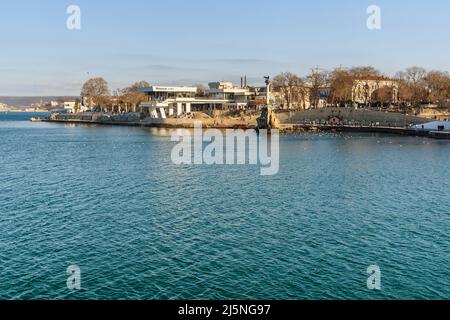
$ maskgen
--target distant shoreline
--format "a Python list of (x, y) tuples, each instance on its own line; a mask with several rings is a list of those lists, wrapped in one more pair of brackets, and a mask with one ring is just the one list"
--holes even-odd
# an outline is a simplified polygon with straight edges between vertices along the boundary
[(16, 110), (0, 110), (0, 113), (39, 113), (41, 114), (45, 113), (49, 113), (52, 111), (32, 111)]

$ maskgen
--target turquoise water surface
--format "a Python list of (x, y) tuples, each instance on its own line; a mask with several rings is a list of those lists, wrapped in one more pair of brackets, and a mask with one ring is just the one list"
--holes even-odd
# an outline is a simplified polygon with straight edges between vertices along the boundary
[[(0, 114), (0, 298), (5, 299), (450, 299), (450, 142), (411, 137), (356, 135), (286, 135), (280, 139), (280, 173), (274, 176), (260, 176), (259, 166), (175, 166), (171, 161), (170, 131), (122, 127), (80, 126), (29, 122), (30, 114)], [(367, 289), (367, 268), (370, 264), (380, 266), (383, 286), (379, 292)], [(67, 269), (72, 264), (81, 268), (81, 291), (71, 291), (66, 287)]]

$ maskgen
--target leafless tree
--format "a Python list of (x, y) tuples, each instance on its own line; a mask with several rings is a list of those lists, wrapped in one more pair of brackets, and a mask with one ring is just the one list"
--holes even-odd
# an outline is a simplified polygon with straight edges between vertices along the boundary
[(436, 71), (430, 71), (424, 78), (425, 88), (428, 94), (429, 101), (436, 104), (441, 105), (445, 104), (450, 98), (450, 76), (448, 72)]
[(392, 104), (393, 103), (394, 89), (391, 87), (385, 86), (378, 89), (372, 94), (371, 101), (380, 103), (382, 105), (388, 104)]
[(129, 111), (128, 106), (132, 107), (133, 111), (136, 112), (140, 104), (146, 100), (146, 95), (140, 90), (143, 88), (148, 87), (150, 86), (148, 82), (144, 81), (134, 83), (131, 87), (124, 89), (125, 96), (125, 100), (127, 104), (127, 110), (125, 111)]
[(109, 92), (108, 83), (102, 78), (95, 78), (87, 80), (84, 84), (81, 91), (81, 95), (86, 101), (90, 107), (101, 107), (108, 103), (109, 97)]
[(341, 105), (352, 100), (352, 94), (353, 82), (351, 73), (347, 70), (341, 68), (337, 68), (330, 73), (329, 79), (329, 83), (331, 91), (329, 97), (330, 101), (329, 102), (333, 105)]
[(282, 96), (284, 101), (283, 106), (289, 109), (295, 107), (306, 108), (307, 90), (303, 79), (296, 75), (288, 72), (275, 76), (272, 82), (272, 86), (275, 92), (277, 92)]
[(418, 67), (411, 67), (404, 71), (398, 72), (396, 76), (399, 82), (399, 97), (402, 102), (407, 104), (413, 107), (417, 107), (423, 102), (427, 100), (428, 94), (426, 88), (426, 84), (424, 80), (426, 75), (426, 70), (422, 68)]
[(310, 87), (310, 99), (311, 105), (315, 108), (319, 107), (319, 102), (323, 91), (328, 88), (329, 80), (329, 73), (325, 71), (320, 71), (317, 69), (313, 69), (311, 73), (307, 78), (308, 83)]
[(372, 66), (356, 66), (358, 67), (353, 67), (349, 70), (350, 74), (354, 77), (377, 77), (381, 76), (381, 72), (377, 69)]

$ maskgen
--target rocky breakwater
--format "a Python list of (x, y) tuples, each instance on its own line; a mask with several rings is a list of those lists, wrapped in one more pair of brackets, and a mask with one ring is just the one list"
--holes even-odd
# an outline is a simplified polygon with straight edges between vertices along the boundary
[(261, 116), (257, 119), (257, 129), (259, 130), (263, 130), (280, 129), (280, 122), (272, 108), (269, 106), (262, 108), (261, 112)]

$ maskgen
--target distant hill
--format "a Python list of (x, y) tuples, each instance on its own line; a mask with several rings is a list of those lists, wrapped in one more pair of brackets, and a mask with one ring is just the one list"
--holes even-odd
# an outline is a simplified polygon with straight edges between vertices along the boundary
[(28, 96), (19, 97), (9, 96), (0, 96), (0, 103), (6, 104), (10, 107), (19, 108), (27, 108), (34, 104), (42, 102), (57, 101), (72, 101), (79, 97), (71, 96), (38, 96), (34, 97)]

